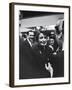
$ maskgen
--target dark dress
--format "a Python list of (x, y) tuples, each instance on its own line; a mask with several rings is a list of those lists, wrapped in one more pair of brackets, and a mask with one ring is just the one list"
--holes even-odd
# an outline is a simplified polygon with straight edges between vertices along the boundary
[(52, 53), (52, 49), (47, 46), (46, 45), (44, 49), (42, 46), (38, 45), (37, 46), (33, 48), (35, 56), (35, 59), (34, 63), (36, 64), (34, 64), (36, 68), (35, 69), (36, 72), (39, 78), (46, 78), (50, 77), (50, 74), (48, 70), (46, 70), (45, 65), (46, 64), (49, 62), (50, 62), (50, 58)]

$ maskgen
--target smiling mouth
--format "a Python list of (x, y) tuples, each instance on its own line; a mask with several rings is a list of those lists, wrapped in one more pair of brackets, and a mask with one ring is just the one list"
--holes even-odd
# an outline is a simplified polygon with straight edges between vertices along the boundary
[(47, 42), (44, 41), (41, 43), (45, 44)]
[(48, 44), (45, 42), (40, 43), (43, 45), (44, 45)]

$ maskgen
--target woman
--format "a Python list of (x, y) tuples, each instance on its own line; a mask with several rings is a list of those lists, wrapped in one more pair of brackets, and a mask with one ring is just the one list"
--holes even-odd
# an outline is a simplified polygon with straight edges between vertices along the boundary
[(49, 39), (49, 46), (52, 50), (53, 51), (53, 55), (56, 55), (57, 53), (58, 44), (55, 38), (51, 37)]
[(35, 47), (34, 48), (35, 58), (36, 72), (37, 70), (40, 75), (40, 77), (52, 77), (53, 75), (53, 69), (50, 62), (50, 58), (52, 53), (52, 49), (48, 47), (47, 40), (47, 36), (46, 36), (44, 31), (39, 33), (38, 33), (36, 37), (36, 39), (38, 43), (39, 44)]

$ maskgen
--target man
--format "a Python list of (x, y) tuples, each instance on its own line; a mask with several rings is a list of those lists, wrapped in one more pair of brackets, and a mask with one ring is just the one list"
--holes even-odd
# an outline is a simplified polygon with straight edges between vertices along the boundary
[(52, 63), (54, 71), (53, 77), (64, 77), (64, 51), (63, 47), (64, 39), (64, 21), (60, 19), (59, 21), (58, 19), (58, 21), (55, 28), (56, 28), (56, 38), (58, 45), (58, 49), (56, 50), (57, 54), (55, 55), (53, 55), (52, 59)]
[(56, 40), (58, 44), (59, 48), (58, 46), (58, 51), (61, 51), (62, 49), (63, 44), (64, 40), (64, 21), (65, 20), (62, 19), (58, 20), (56, 26), (55, 25), (56, 31)]
[(19, 51), (19, 78), (22, 79), (26, 79), (34, 77), (33, 76), (33, 71), (32, 64), (34, 63), (32, 63), (34, 59), (34, 57), (32, 47), (34, 40), (34, 32), (33, 31), (29, 31), (28, 33), (27, 31), (27, 39), (23, 42), (19, 44), (19, 48), (20, 46)]

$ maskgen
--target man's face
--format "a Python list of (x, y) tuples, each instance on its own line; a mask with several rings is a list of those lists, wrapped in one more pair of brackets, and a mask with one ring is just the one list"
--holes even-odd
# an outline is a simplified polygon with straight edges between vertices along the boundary
[(33, 41), (34, 37), (34, 32), (29, 32), (28, 37), (29, 40), (32, 41)]

